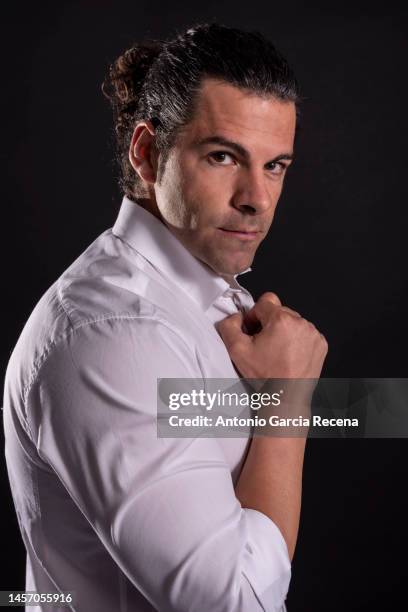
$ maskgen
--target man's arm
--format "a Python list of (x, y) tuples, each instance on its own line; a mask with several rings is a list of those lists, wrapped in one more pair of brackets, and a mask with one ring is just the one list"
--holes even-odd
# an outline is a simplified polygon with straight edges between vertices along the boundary
[[(244, 318), (240, 312), (221, 321), (218, 328), (233, 361), (243, 377), (257, 379), (318, 379), (327, 353), (327, 342), (314, 326), (292, 310), (283, 306), (276, 295), (268, 292), (262, 296)], [(287, 438), (272, 436), (257, 436), (252, 439), (248, 454), (235, 488), (235, 492), (243, 507), (256, 509), (269, 517), (280, 529), (285, 539), (291, 561), (295, 550), (300, 517), (303, 463), (306, 438), (306, 432), (304, 437)], [(289, 405), (299, 406), (299, 413), (309, 409), (313, 383), (304, 382), (292, 386), (295, 390)], [(252, 336), (242, 332), (243, 323), (248, 331), (257, 330)]]
[(280, 609), (286, 596), (290, 578), (290, 563), (285, 542), (279, 529), (266, 515), (254, 508), (243, 508), (235, 496), (230, 470), (217, 440), (210, 438), (157, 438), (156, 421), (156, 378), (201, 378), (193, 347), (188, 347), (178, 332), (159, 320), (123, 316), (84, 325), (54, 347), (42, 365), (28, 396), (30, 424), (40, 456), (51, 466), (93, 528), (108, 552), (129, 579), (157, 609), (169, 612), (211, 611), (236, 612), (276, 611)]
[(257, 436), (252, 439), (251, 444), (246, 460), (235, 488), (235, 492), (243, 507), (255, 509), (265, 514), (279, 527), (287, 543), (290, 560), (293, 559), (299, 525), (301, 504), (302, 476), (304, 454), (306, 438), (286, 438), (262, 436)]

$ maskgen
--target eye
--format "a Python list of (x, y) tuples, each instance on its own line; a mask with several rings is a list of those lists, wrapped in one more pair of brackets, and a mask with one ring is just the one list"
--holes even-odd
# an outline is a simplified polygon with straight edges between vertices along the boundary
[(233, 156), (229, 153), (225, 151), (216, 151), (209, 153), (208, 157), (210, 158), (212, 162), (214, 162), (218, 165), (229, 165), (231, 162), (231, 160), (234, 161)]
[(284, 173), (287, 168), (287, 165), (281, 162), (270, 162), (270, 163), (266, 165), (266, 168), (271, 171), (271, 174), (276, 175), (280, 175)]

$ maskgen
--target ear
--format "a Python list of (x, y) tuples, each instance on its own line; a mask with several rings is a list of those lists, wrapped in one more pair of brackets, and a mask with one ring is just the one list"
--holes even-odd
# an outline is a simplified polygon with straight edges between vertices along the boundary
[(135, 128), (132, 137), (129, 150), (129, 161), (141, 179), (147, 183), (154, 184), (156, 180), (157, 170), (157, 158), (154, 146), (155, 140), (155, 131), (151, 121), (140, 121)]

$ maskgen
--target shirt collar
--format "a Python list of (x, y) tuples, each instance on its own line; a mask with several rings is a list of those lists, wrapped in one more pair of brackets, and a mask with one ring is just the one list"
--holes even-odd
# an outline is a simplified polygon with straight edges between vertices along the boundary
[(241, 288), (236, 278), (238, 275), (251, 271), (250, 267), (238, 274), (232, 275), (219, 275), (189, 252), (187, 248), (174, 236), (164, 223), (140, 205), (124, 195), (117, 219), (112, 229), (114, 235), (121, 238), (172, 281), (205, 310), (209, 308), (217, 298), (230, 287)]

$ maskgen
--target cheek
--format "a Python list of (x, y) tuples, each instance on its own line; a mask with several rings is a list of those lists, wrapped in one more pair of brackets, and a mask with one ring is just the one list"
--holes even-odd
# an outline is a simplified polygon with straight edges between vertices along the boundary
[(166, 221), (175, 227), (181, 228), (186, 225), (187, 208), (185, 204), (184, 185), (184, 180), (177, 163), (173, 160), (169, 159), (159, 185), (156, 186), (155, 194), (157, 204), (161, 214)]
[(232, 178), (228, 172), (212, 168), (201, 160), (192, 159), (187, 155), (176, 159), (169, 159), (157, 194), (160, 199), (159, 207), (163, 217), (175, 227), (193, 230), (200, 229), (207, 235), (210, 227), (217, 226), (225, 217), (232, 195)]
[(184, 173), (182, 186), (185, 200), (189, 202), (194, 209), (196, 214), (203, 218), (210, 218), (223, 216), (228, 206), (233, 194), (232, 178), (227, 172), (217, 171), (202, 164), (198, 164), (193, 168)]

